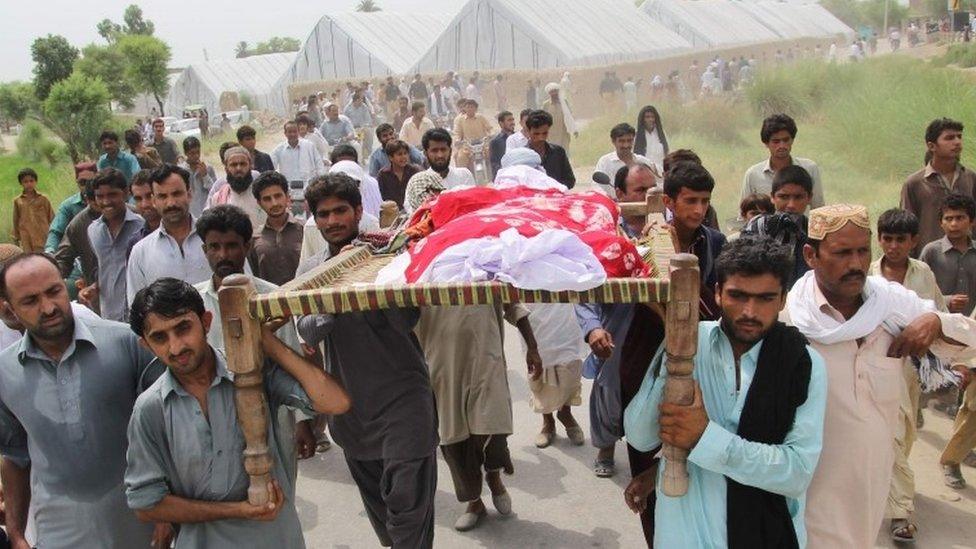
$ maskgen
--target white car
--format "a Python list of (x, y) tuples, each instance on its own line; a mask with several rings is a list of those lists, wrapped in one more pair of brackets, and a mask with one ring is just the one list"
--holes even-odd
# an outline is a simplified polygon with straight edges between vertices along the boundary
[(172, 122), (167, 125), (167, 130), (166, 135), (179, 142), (188, 137), (195, 137), (199, 139), (200, 135), (199, 123), (199, 119), (195, 118), (186, 118), (188, 119), (177, 120)]

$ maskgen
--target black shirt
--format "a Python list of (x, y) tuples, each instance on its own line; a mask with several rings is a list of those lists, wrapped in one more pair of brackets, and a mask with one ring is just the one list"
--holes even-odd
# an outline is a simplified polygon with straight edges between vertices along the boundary
[(548, 176), (565, 185), (567, 188), (572, 189), (575, 185), (576, 180), (565, 149), (558, 145), (555, 145), (547, 142), (544, 154), (542, 156), (542, 165), (545, 169)]
[(506, 140), (512, 133), (501, 131), (489, 141), (489, 157), (492, 174), (496, 174), (500, 168), (502, 156), (506, 153)]
[(274, 170), (273, 162), (269, 154), (254, 149), (254, 170), (260, 173), (267, 171)]

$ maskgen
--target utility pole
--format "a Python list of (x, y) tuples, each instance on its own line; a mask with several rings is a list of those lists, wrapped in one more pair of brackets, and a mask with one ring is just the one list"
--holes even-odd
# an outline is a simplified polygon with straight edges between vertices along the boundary
[(884, 9), (884, 20), (883, 27), (881, 36), (887, 36), (889, 31), (888, 32), (889, 24), (889, 4), (890, 0), (885, 0)]

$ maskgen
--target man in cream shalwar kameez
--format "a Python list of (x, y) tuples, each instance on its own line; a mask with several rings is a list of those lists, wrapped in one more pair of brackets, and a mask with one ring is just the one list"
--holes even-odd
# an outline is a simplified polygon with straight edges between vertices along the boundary
[(481, 497), (485, 471), (496, 510), (503, 515), (511, 513), (511, 499), (501, 481), (500, 472), (511, 475), (514, 471), (506, 440), (513, 431), (512, 408), (503, 343), (503, 319), (518, 327), (528, 346), (526, 360), (532, 373), (541, 366), (537, 345), (528, 320), (529, 311), (523, 306), (518, 304), (504, 306), (497, 305), (428, 307), (423, 309), (416, 331), (428, 363), (437, 408), (438, 424), (442, 454), (450, 469), (458, 501), (469, 504), (454, 526), (461, 532), (475, 527), (485, 513)]
[(871, 259), (870, 224), (865, 207), (840, 204), (811, 210), (808, 235), (811, 242), (803, 252), (812, 269), (796, 283), (787, 298), (784, 320), (798, 327), (825, 360), (828, 376), (828, 397), (821, 458), (808, 493), (806, 517), (810, 549), (860, 549), (873, 546), (884, 516), (895, 454), (893, 444), (904, 383), (902, 358), (928, 349), (940, 358), (956, 360), (970, 355), (976, 342), (976, 322), (958, 315), (937, 312), (932, 302), (920, 299), (915, 293), (879, 277), (866, 277)]
[(578, 130), (567, 97), (561, 95), (560, 84), (550, 83), (545, 86), (545, 91), (550, 97), (542, 103), (541, 109), (547, 112), (552, 116), (553, 122), (548, 135), (548, 142), (560, 146), (569, 151), (570, 142), (572, 137), (577, 135)]

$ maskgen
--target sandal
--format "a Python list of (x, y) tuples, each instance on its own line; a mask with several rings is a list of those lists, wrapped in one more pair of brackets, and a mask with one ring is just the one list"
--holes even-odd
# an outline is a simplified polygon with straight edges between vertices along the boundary
[(943, 472), (943, 478), (945, 485), (951, 488), (959, 490), (965, 488), (966, 482), (961, 472), (959, 464), (946, 464), (942, 466)]
[(597, 459), (594, 463), (594, 472), (597, 477), (602, 478), (609, 478), (615, 475), (615, 465), (613, 459)]
[(573, 445), (578, 446), (582, 446), (584, 443), (584, 434), (582, 428), (578, 425), (574, 425), (566, 428), (566, 432), (567, 436)]
[(914, 543), (916, 539), (916, 534), (918, 530), (916, 525), (912, 523), (907, 519), (892, 519), (890, 529), (890, 533), (893, 541), (901, 543)]

